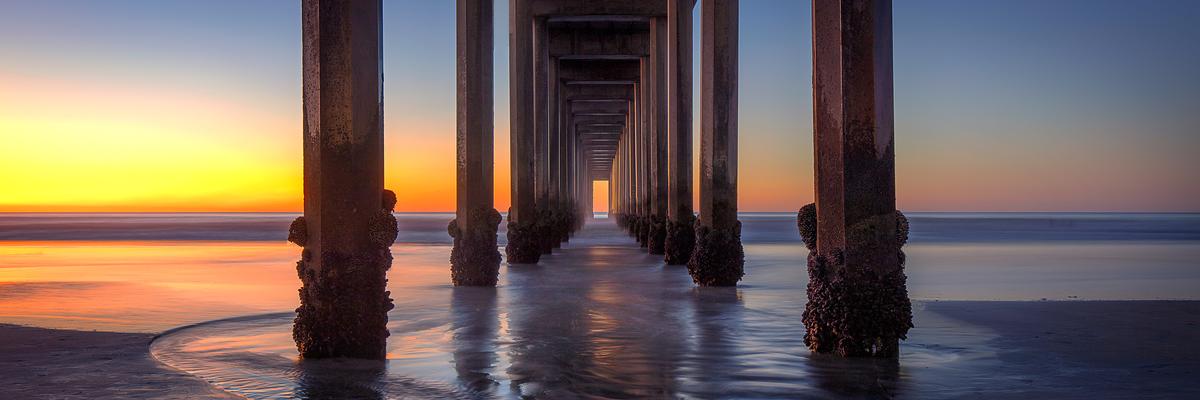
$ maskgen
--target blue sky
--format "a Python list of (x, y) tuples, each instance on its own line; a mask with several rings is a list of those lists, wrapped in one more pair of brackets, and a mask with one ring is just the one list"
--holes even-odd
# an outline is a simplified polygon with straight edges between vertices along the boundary
[[(1200, 2), (1176, 0), (1134, 2), (1109, 0), (997, 1), (902, 0), (894, 4), (894, 33), (898, 200), (903, 210), (1053, 210), (1200, 211), (1200, 44)], [(200, 131), (162, 132), (164, 153), (176, 142), (212, 141), (212, 152), (192, 154), (191, 162), (245, 159), (246, 168), (254, 168), (258, 159), (285, 166), (260, 178), (286, 181), (271, 196), (293, 196), (300, 167), (300, 1), (11, 1), (0, 15), (0, 104), (22, 104), (27, 87), (53, 86), (64, 110), (40, 109), (0, 112), (0, 121), (22, 121), (0, 126), (0, 139), (18, 144), (21, 152), (42, 151), (46, 163), (55, 163), (53, 146), (97, 133), (81, 127), (75, 135), (41, 135), (32, 114), (51, 116), (97, 102), (70, 88), (96, 86), (127, 93), (114, 97), (105, 112), (139, 119), (138, 101), (159, 95), (173, 106), (154, 112), (173, 114), (180, 120), (213, 118), (222, 122)], [(743, 0), (740, 13), (740, 64), (741, 205), (745, 210), (793, 210), (812, 200), (810, 2), (795, 0)], [(454, 1), (385, 1), (385, 99), (389, 185), (402, 191), (401, 202), (419, 210), (452, 209), (453, 179), (435, 185), (412, 181), (417, 173), (452, 177), (454, 120)], [(498, 1), (496, 29), (497, 207), (507, 206), (507, 1)], [(0, 180), (50, 182), (0, 196), (0, 207), (51, 201), (38, 196), (78, 182), (0, 161)], [(238, 109), (224, 114), (194, 114), (185, 105), (195, 101)], [(94, 162), (127, 163), (131, 170), (148, 166), (135, 154)], [(242, 206), (255, 210), (293, 203), (276, 199)], [(152, 191), (144, 198), (127, 198), (133, 206), (158, 199)], [(204, 171), (194, 173), (210, 185), (237, 179), (203, 178)], [(154, 140), (130, 134), (113, 140)], [(120, 183), (131, 187), (148, 184), (136, 180)], [(186, 203), (185, 192), (173, 204)]]

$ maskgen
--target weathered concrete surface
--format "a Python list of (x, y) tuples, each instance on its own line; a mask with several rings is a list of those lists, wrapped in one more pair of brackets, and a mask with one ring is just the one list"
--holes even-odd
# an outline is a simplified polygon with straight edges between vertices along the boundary
[(738, 0), (705, 0), (702, 4), (701, 103), (700, 216), (696, 229), (696, 246), (688, 263), (689, 272), (696, 283), (705, 286), (733, 286), (743, 277), (744, 263), (739, 224), (737, 217), (738, 49)]
[(652, 149), (653, 125), (653, 106), (654, 80), (652, 59), (648, 56), (642, 58), (640, 64), (640, 78), (637, 87), (637, 132), (635, 146), (637, 147), (639, 200), (638, 205), (638, 231), (637, 238), (641, 247), (648, 247), (652, 223), (651, 212), (654, 190), (652, 177), (654, 165), (651, 158), (654, 153)]
[(455, 239), (450, 258), (452, 282), (457, 286), (492, 286), (496, 284), (501, 256), (497, 249), (497, 233), (500, 215), (494, 208), (493, 191), (494, 147), (493, 108), (493, 0), (458, 0), (456, 13), (457, 83), (457, 164), (456, 218), (448, 227), (448, 233)]
[[(510, 107), (510, 157), (512, 176), (511, 194), (512, 204), (508, 214), (508, 223), (506, 253), (509, 263), (536, 263), (540, 257), (538, 217), (535, 202), (535, 132), (533, 107)], [(510, 88), (510, 105), (531, 105), (534, 97), (533, 77), (533, 21), (530, 7), (531, 0), (509, 0)]]
[(803, 318), (808, 331), (804, 341), (813, 351), (850, 356), (896, 357), (899, 338), (903, 339), (912, 324), (911, 306), (906, 292), (906, 276), (901, 272), (906, 257), (900, 248), (908, 239), (908, 223), (906, 217), (897, 210), (888, 218), (871, 218), (853, 227), (849, 238), (854, 241), (881, 248), (867, 251), (885, 252), (897, 260), (899, 271), (881, 274), (869, 268), (853, 273), (846, 267), (845, 254), (840, 253), (833, 258), (819, 255), (815, 248), (819, 239), (816, 206), (811, 204), (801, 209), (798, 215), (798, 227), (810, 254), (808, 262), (810, 281), (807, 294), (809, 299)]
[[(516, 221), (510, 216), (508, 221), (507, 230), (507, 234), (508, 242), (506, 246), (506, 254), (509, 263), (523, 263), (530, 264), (537, 263), (542, 253), (539, 240), (540, 236), (540, 227), (538, 226), (536, 218), (529, 218), (533, 221)], [(513, 207), (509, 209), (511, 215)]]
[(906, 292), (901, 238), (896, 233), (901, 220), (895, 210), (895, 192), (893, 136), (891, 0), (815, 0), (813, 7), (814, 45), (814, 124), (817, 179), (815, 222), (799, 221), (800, 227), (815, 226), (815, 238), (805, 242), (816, 242), (809, 260), (809, 299), (804, 316), (807, 345), (816, 352), (832, 352), (846, 356), (896, 357), (899, 339), (904, 339), (911, 324), (911, 306)]
[(669, 264), (685, 264), (689, 259), (694, 247), (694, 237), (691, 180), (692, 146), (691, 126), (692, 122), (692, 84), (691, 77), (692, 59), (691, 42), (693, 0), (668, 0), (667, 34), (669, 51), (668, 72), (668, 182), (668, 218), (664, 245), (665, 261)]
[(395, 237), (395, 220), (383, 202), (383, 156), (380, 0), (305, 0), (302, 4), (304, 131), (304, 219), (290, 236), (305, 244), (302, 257), (296, 266), (302, 285), (293, 334), (300, 355), (307, 358), (346, 357), (383, 359), (385, 352), (387, 311), (393, 307), (386, 291), (386, 271), (392, 262), (389, 246)]
[(549, 38), (546, 18), (533, 18), (533, 76), (534, 94), (532, 103), (534, 140), (534, 181), (536, 197), (535, 203), (540, 211), (546, 207), (544, 203), (549, 195), (550, 188), (549, 184), (551, 172), (550, 165), (549, 120), (549, 101), (548, 97), (550, 84), (548, 42)]
[(552, 195), (552, 155), (554, 150), (550, 141), (549, 108), (550, 76), (549, 35), (546, 17), (533, 18), (533, 72), (534, 96), (533, 109), (534, 121), (533, 125), (535, 137), (534, 144), (534, 162), (535, 202), (537, 213), (537, 245), (541, 254), (550, 254), (557, 243), (554, 231), (557, 210)]
[(477, 208), (466, 213), (459, 213), (455, 220), (451, 221), (448, 226), (448, 234), (455, 239), (450, 257), (452, 282), (456, 286), (496, 286), (501, 256), (497, 250), (496, 233), (502, 218), (494, 208)]
[(668, 211), (668, 149), (667, 136), (668, 132), (667, 91), (667, 20), (661, 16), (651, 19), (651, 50), (650, 55), (652, 67), (653, 81), (652, 105), (651, 109), (653, 134), (651, 140), (652, 154), (651, 158), (652, 166), (651, 183), (654, 188), (651, 199), (651, 213), (647, 247), (650, 254), (665, 255), (666, 224)]
[(665, 15), (666, 11), (661, 1), (631, 0), (605, 0), (601, 1), (591, 0), (532, 0), (532, 10), (535, 15), (580, 16), (591, 18), (604, 15), (621, 16)]

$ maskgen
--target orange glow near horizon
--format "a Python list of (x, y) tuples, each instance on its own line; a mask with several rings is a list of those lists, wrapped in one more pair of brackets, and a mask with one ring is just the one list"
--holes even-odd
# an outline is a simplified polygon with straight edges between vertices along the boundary
[[(63, 81), (0, 73), (0, 128), (0, 180), (5, 188), (0, 193), (0, 212), (173, 212), (236, 211), (300, 211), (302, 207), (302, 174), (301, 121), (299, 107), (281, 112), (225, 99), (149, 88)], [(454, 198), (454, 121), (418, 120), (395, 125), (411, 131), (386, 130), (386, 187), (396, 191), (403, 211), (452, 211)], [(507, 208), (507, 173), (497, 177), (498, 199), (503, 195), (502, 210)]]
[[(0, 17), (0, 194), (0, 212), (300, 212), (303, 202), (301, 9), (297, 2), (177, 2), (9, 1)], [(897, 207), (906, 211), (1075, 211), (1200, 212), (1199, 113), (1198, 47), (1190, 43), (1200, 26), (1186, 18), (1200, 9), (1190, 3), (1132, 9), (1116, 3), (1072, 11), (1072, 18), (1029, 18), (1020, 27), (1007, 22), (1014, 16), (1042, 16), (1048, 11), (1040, 6), (1013, 7), (997, 2), (948, 2), (895, 8), (893, 79)], [(799, 2), (741, 2), (739, 40), (737, 210), (793, 212), (814, 199), (811, 56), (811, 37), (810, 8)], [(455, 2), (416, 1), (384, 9), (382, 39), (385, 187), (397, 193), (399, 212), (448, 212), (455, 209), (456, 55)], [(506, 212), (510, 203), (508, 19), (498, 17), (493, 38), (494, 208)], [(699, 197), (702, 80), (698, 29), (693, 50), (693, 202)], [(494, 12), (501, 17), (507, 12), (501, 3)], [(944, 24), (947, 15), (962, 23)]]
[(609, 211), (608, 198), (609, 182), (606, 180), (594, 180), (592, 183), (592, 193), (593, 211), (594, 213), (601, 212), (606, 213)]
[[(59, 79), (0, 72), (0, 178), (0, 212), (175, 212), (302, 211), (302, 180), (301, 115), (298, 94), (293, 104), (265, 104), (216, 91), (169, 90), (158, 87)], [(899, 209), (918, 211), (1197, 211), (1196, 186), (1185, 158), (1155, 157), (1187, 146), (1149, 143), (1143, 148), (1131, 148), (1100, 136), (1088, 142), (1041, 147), (1006, 141), (1000, 132), (974, 132), (970, 141), (950, 137), (938, 141), (897, 132), (897, 195)], [(455, 124), (452, 111), (433, 116), (392, 110), (385, 125), (385, 186), (398, 194), (398, 211), (441, 212), (453, 210), (455, 191)], [(811, 133), (805, 127), (767, 125), (748, 125), (742, 130), (739, 185), (739, 209), (745, 211), (792, 211), (813, 200)], [(506, 110), (497, 106), (495, 166), (495, 207), (502, 212), (509, 208), (509, 166)], [(606, 209), (607, 188), (594, 191), (594, 210)]]
[(0, 141), (0, 180), (5, 188), (0, 194), (0, 211), (205, 211), (283, 209), (299, 203), (301, 175), (295, 166), (300, 156), (298, 147), (280, 146), (279, 133), (295, 132), (300, 126), (299, 119), (233, 100), (151, 88), (53, 80), (28, 76), (0, 75)]
[[(300, 283), (291, 264), (299, 251), (289, 244), (274, 242), (178, 242), (72, 241), (32, 242), (16, 241), (0, 246), (0, 258), (6, 265), (0, 269), (0, 292), (11, 290), (25, 295), (0, 297), (0, 318), (27, 325), (53, 328), (131, 332), (159, 332), (172, 327), (225, 317), (290, 309), (295, 305), (295, 289)], [(219, 260), (238, 260), (231, 264)]]

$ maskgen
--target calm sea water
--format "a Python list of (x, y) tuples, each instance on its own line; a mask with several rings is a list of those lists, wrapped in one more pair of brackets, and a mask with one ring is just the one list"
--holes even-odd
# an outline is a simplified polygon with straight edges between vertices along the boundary
[[(59, 328), (160, 332), (178, 326), (234, 317), (174, 331), (154, 342), (153, 352), (162, 362), (195, 374), (227, 390), (253, 398), (361, 395), (368, 398), (671, 397), (791, 398), (800, 393), (876, 396), (897, 391), (921, 397), (956, 397), (969, 394), (944, 382), (986, 382), (992, 386), (1019, 385), (1021, 377), (991, 377), (988, 365), (995, 360), (986, 333), (917, 309), (917, 326), (902, 347), (903, 364), (830, 360), (808, 354), (802, 343), (806, 253), (794, 226), (794, 214), (743, 214), (747, 276), (736, 289), (695, 288), (683, 267), (667, 266), (645, 253), (603, 219), (537, 266), (503, 266), (497, 289), (454, 288), (449, 284), (447, 214), (402, 214), (389, 285), (397, 306), (390, 314), (389, 360), (384, 363), (298, 362), (290, 337), (290, 319), (299, 283), (293, 266), (300, 249), (283, 241), (292, 214), (0, 214), (0, 322)], [(912, 239), (906, 248), (910, 295), (917, 300), (997, 300), (1200, 299), (1200, 214), (1014, 214), (916, 213), (911, 215)]]
[[(1200, 241), (1200, 214), (1180, 213), (909, 213), (912, 229), (910, 243), (993, 243), (1085, 241), (1120, 242), (1174, 241)], [(0, 213), (0, 241), (175, 241), (284, 242), (290, 222), (300, 214), (294, 213)], [(794, 213), (740, 213), (740, 219), (744, 224), (743, 241), (747, 243), (800, 243)], [(397, 244), (452, 244), (444, 228), (453, 217), (452, 213), (398, 213), (400, 232)], [(501, 223), (499, 239), (503, 245), (505, 225)]]
[[(248, 314), (294, 309), (299, 282), (293, 268), (300, 249), (285, 242), (287, 224), (298, 214), (281, 213), (95, 214), (0, 214), (0, 321), (59, 328), (157, 332), (174, 326)], [(906, 246), (910, 294), (917, 299), (1004, 300), (1070, 299), (1200, 299), (1200, 214), (992, 213), (912, 213), (910, 243)], [(797, 280), (796, 293), (803, 293), (805, 250), (802, 245), (791, 213), (742, 213), (749, 282), (756, 278)], [(451, 241), (444, 229), (452, 214), (398, 214), (400, 233), (396, 246), (393, 285), (409, 282), (449, 283), (447, 260)], [(618, 237), (606, 245), (629, 245), (628, 238)], [(501, 223), (500, 244), (504, 245), (504, 227)]]

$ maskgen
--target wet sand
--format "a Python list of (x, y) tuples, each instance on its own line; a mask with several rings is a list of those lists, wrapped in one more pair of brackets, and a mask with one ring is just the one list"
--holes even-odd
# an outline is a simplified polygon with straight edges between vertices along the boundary
[(149, 348), (153, 335), (136, 333), (117, 333), (46, 329), (0, 324), (0, 399), (161, 399), (238, 398), (221, 391), (196, 378), (158, 363), (150, 357)]
[(926, 302), (921, 305), (927, 311), (992, 331), (997, 335), (987, 343), (997, 350), (998, 366), (994, 372), (998, 375), (1022, 376), (1003, 392), (978, 392), (981, 397), (998, 398), (1158, 398), (1198, 399), (1200, 393), (1200, 301), (1052, 301), (1048, 302)]
[[(1023, 398), (1049, 396), (1059, 398), (1200, 398), (1200, 387), (1194, 380), (1200, 366), (1200, 301), (969, 302), (945, 301), (917, 303), (918, 322), (941, 325), (962, 325), (951, 328), (975, 339), (982, 335), (994, 352), (988, 378), (949, 377), (943, 390), (923, 391), (917, 385), (843, 381), (843, 385), (824, 386), (821, 395), (916, 398), (968, 396), (980, 398)], [(164, 399), (235, 398), (196, 378), (157, 363), (149, 355), (150, 334), (71, 331), (0, 325), (0, 398), (103, 398)], [(916, 371), (904, 371), (907, 362), (901, 357), (899, 381), (906, 375), (921, 375)]]
[[(964, 324), (958, 329), (966, 335), (991, 337), (986, 341), (995, 352), (991, 371), (994, 381), (953, 380), (945, 392), (981, 398), (1009, 398), (1049, 396), (1061, 398), (1200, 398), (1200, 387), (1194, 380), (1200, 366), (1200, 301), (991, 302), (918, 302), (918, 320), (936, 324)], [(0, 325), (0, 398), (164, 398), (168, 399), (234, 398), (195, 378), (156, 363), (149, 355), (150, 334), (89, 332)], [(865, 382), (839, 387), (826, 387), (828, 394), (909, 398), (916, 397), (938, 397), (938, 391), (928, 392), (903, 384), (880, 391), (868, 390), (875, 384)], [(902, 356), (901, 369), (907, 364)]]
[[(389, 361), (382, 364), (296, 362), (288, 313), (264, 314), (294, 307), (296, 248), (274, 243), (45, 243), (6, 247), (0, 254), (0, 322), (86, 331), (29, 328), (0, 324), (0, 398), (219, 398), (234, 393), (254, 398), (334, 398), (352, 394), (372, 398), (920, 398), (1200, 398), (1200, 386), (1190, 380), (1200, 372), (1200, 301), (936, 301), (932, 299), (1196, 299), (1196, 259), (1200, 246), (1192, 242), (1025, 244), (918, 244), (911, 246), (908, 270), (916, 324), (902, 348), (899, 363), (811, 355), (802, 344), (805, 276), (803, 247), (795, 243), (747, 242), (747, 277), (737, 288), (696, 288), (682, 267), (664, 266), (605, 221), (596, 221), (539, 265), (504, 266), (497, 289), (454, 288), (446, 283), (448, 245), (396, 245), (390, 287), (397, 306), (390, 315)], [(151, 343), (152, 335), (175, 326), (220, 319), (172, 332)], [(96, 333), (91, 329), (135, 333)]]

